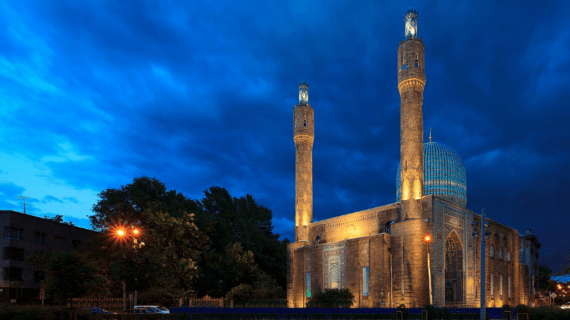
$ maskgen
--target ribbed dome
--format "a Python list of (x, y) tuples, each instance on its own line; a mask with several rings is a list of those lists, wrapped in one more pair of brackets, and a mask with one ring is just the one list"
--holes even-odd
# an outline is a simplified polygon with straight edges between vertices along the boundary
[[(429, 142), (423, 144), (424, 160), (424, 195), (434, 195), (465, 208), (467, 200), (466, 173), (464, 164), (460, 156), (451, 148), (435, 142)], [(400, 175), (401, 169), (400, 164), (398, 166), (396, 183), (397, 191), (397, 202), (401, 201), (401, 186)]]

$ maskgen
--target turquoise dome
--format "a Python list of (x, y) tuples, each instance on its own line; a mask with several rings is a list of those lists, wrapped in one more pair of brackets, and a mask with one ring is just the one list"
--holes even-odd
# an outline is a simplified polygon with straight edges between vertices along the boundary
[[(424, 195), (433, 195), (465, 208), (467, 202), (466, 173), (465, 166), (461, 158), (456, 151), (449, 147), (435, 142), (429, 142), (423, 144), (424, 164)], [(397, 192), (396, 190), (397, 202), (401, 201), (401, 186), (400, 175), (401, 167), (399, 163), (397, 171), (396, 184)]]

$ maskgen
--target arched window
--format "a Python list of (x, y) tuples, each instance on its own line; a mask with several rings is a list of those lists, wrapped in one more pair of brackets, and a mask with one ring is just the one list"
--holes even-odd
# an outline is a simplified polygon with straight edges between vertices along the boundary
[(340, 289), (340, 272), (339, 267), (335, 264), (333, 265), (332, 265), (329, 272), (331, 279), (330, 284), (330, 288), (333, 289)]
[(407, 64), (405, 54), (403, 56), (402, 70), (405, 70), (407, 68)]
[(306, 128), (307, 124), (307, 120), (308, 119), (304, 118), (304, 125)]
[(510, 251), (507, 251), (507, 261), (510, 262), (511, 260), (510, 255)]
[(502, 260), (503, 258), (502, 250), (503, 249), (499, 248), (499, 259)]
[(417, 69), (419, 66), (419, 58), (418, 53), (416, 53), (415, 66)]
[(494, 258), (494, 250), (492, 245), (490, 248), (490, 258)]
[(391, 225), (395, 222), (391, 221), (388, 221), (384, 226), (384, 232), (388, 234), (392, 233), (391, 232)]

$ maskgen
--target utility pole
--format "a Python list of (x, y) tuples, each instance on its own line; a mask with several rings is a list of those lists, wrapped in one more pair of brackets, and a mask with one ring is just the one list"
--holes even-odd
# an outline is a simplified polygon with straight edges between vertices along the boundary
[(485, 238), (490, 232), (485, 231), (486, 224), (485, 217), (485, 210), (484, 207), (481, 211), (481, 246), (480, 255), (481, 253), (480, 260), (480, 285), (481, 289), (480, 300), (480, 320), (486, 320), (486, 313), (485, 309), (486, 305), (485, 292), (486, 294), (485, 281)]
[(23, 196), (18, 196), (15, 198), (19, 198), (23, 199), (24, 203), (24, 214), (26, 214), (26, 199), (32, 199), (31, 197)]

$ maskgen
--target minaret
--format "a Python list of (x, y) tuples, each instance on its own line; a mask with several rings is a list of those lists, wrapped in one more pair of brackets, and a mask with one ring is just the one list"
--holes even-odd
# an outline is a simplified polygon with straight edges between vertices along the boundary
[(295, 241), (309, 241), (309, 225), (312, 221), (313, 209), (313, 186), (312, 163), (312, 150), (314, 138), (314, 112), (308, 101), (308, 84), (302, 81), (299, 85), (299, 104), (294, 107), (294, 141), (296, 149), (296, 173), (295, 184), (296, 194), (295, 207), (296, 211), (295, 220)]
[(422, 113), (423, 93), (425, 82), (424, 45), (417, 32), (417, 24), (418, 14), (414, 8), (409, 8), (404, 16), (405, 26), (405, 40), (400, 42), (398, 53), (398, 85), (401, 101), (400, 112), (401, 118), (401, 191), (402, 216), (403, 220), (420, 218), (422, 209), (421, 202), (423, 191), (424, 174), (423, 169), (423, 117)]

